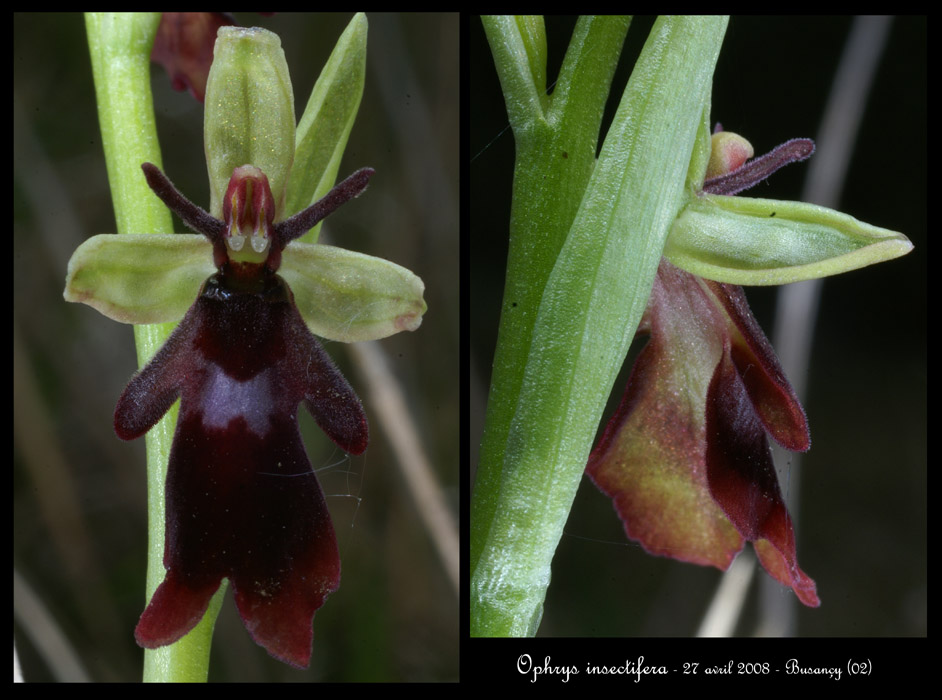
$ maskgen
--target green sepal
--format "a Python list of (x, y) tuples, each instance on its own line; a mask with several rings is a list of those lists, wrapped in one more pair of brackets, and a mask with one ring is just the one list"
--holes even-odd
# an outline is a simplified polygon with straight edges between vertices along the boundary
[(293, 292), (296, 305), (309, 329), (316, 335), (334, 341), (353, 342), (383, 338), (405, 330), (417, 330), (427, 306), (423, 298), (424, 282), (412, 272), (387, 260), (331, 246), (294, 242), (286, 248), (278, 273), (287, 283)]
[(204, 130), (205, 148), (210, 185), (210, 214), (222, 220), (222, 201), (234, 169), (244, 165), (253, 165), (261, 169), (268, 177), (275, 204), (275, 222), (284, 218), (285, 191), (294, 156), (295, 134), (294, 98), (288, 68), (279, 38), (276, 34), (260, 28), (220, 27), (214, 50), (214, 58), (208, 78), (205, 100)]
[(738, 285), (776, 285), (833, 275), (902, 256), (914, 247), (903, 234), (863, 223), (848, 215), (813, 204), (733, 196), (702, 194), (693, 198), (674, 222), (663, 254), (675, 265), (700, 277)]
[(211, 245), (204, 236), (197, 234), (101, 234), (88, 239), (77, 248), (69, 261), (64, 297), (67, 301), (85, 303), (110, 318), (123, 323), (144, 324), (178, 321), (194, 302), (202, 284), (214, 271)]
[[(335, 183), (341, 159), (361, 101), (365, 80), (368, 23), (364, 13), (358, 13), (353, 18), (339, 39), (315, 84), (297, 128), (295, 143), (295, 164), (288, 186), (285, 215), (289, 216), (302, 210), (324, 196)], [(321, 226), (315, 226), (313, 237), (308, 234), (304, 241), (314, 243)]]
[[(75, 252), (69, 262), (64, 297), (67, 301), (85, 303), (115, 321), (138, 324), (160, 323), (180, 320), (194, 302), (204, 281), (215, 272), (210, 243), (200, 234), (129, 234), (121, 236), (102, 234), (88, 239)], [(294, 242), (285, 251), (279, 273), (292, 289), (297, 307), (313, 334), (330, 340), (348, 342), (380, 339), (405, 330), (417, 330), (426, 309), (423, 281), (409, 270), (387, 260), (335, 247)]]

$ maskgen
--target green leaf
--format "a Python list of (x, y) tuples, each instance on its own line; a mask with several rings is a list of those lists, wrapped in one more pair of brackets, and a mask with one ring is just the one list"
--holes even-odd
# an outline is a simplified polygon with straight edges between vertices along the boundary
[(545, 31), (542, 17), (483, 16), (482, 20), (502, 83), (508, 115), (511, 125), (517, 134), (538, 125), (542, 121), (549, 98), (546, 94), (546, 54)]
[(912, 244), (902, 234), (861, 222), (851, 216), (809, 203), (702, 194), (692, 200), (674, 222), (664, 253), (672, 263), (693, 274), (717, 281), (741, 285), (776, 285), (833, 275), (902, 256), (912, 250)]
[(279, 274), (286, 280), (294, 295), (296, 304), (307, 325), (314, 334), (330, 340), (349, 342), (378, 339), (406, 330), (417, 330), (427, 307), (423, 298), (424, 284), (420, 278), (405, 268), (383, 259), (335, 247), (294, 242), (286, 248)]
[(178, 321), (193, 303), (203, 282), (214, 273), (211, 245), (204, 236), (197, 234), (99, 234), (85, 241), (74, 253), (69, 262), (64, 297), (67, 301), (85, 303), (110, 318), (123, 323), (146, 324)]
[(530, 69), (532, 83), (542, 97), (546, 99), (546, 75), (547, 53), (546, 36), (544, 20), (542, 16), (517, 16), (513, 18), (518, 30), (520, 39), (527, 56), (526, 62)]

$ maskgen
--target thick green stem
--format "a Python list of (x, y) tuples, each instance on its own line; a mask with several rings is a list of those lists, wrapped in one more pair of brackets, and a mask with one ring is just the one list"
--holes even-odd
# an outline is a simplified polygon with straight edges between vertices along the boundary
[[(479, 466), (472, 503), (471, 571), (475, 569), (497, 502), (493, 496), (500, 488), (500, 462), (520, 386), (541, 295), (574, 217), (594, 167), (600, 125), (611, 82), (628, 26), (627, 18), (580, 19), (571, 42), (551, 101), (545, 94), (545, 46), (526, 49), (528, 44), (541, 43), (542, 18), (484, 17), (484, 23), (501, 80), (517, 147), (507, 272), (500, 327)], [(551, 102), (552, 119), (547, 118), (542, 100)], [(534, 55), (535, 66), (520, 58)]]
[(607, 397), (644, 310), (669, 228), (684, 202), (688, 167), (709, 148), (707, 124), (712, 75), (726, 26), (726, 18), (704, 18), (661, 18), (654, 26), (631, 77), (597, 162), (593, 162), (600, 115), (627, 22), (622, 18), (581, 19), (577, 27), (554, 95), (545, 97), (545, 65), (545, 47), (541, 50), (541, 27), (532, 20), (489, 18), (484, 21), (503, 87), (517, 147), (507, 280), (479, 468), (472, 501), (471, 568), (471, 631), (480, 636), (534, 635), (539, 623), (553, 556), (579, 483)]
[[(150, 85), (150, 54), (160, 15), (137, 13), (87, 13), (86, 22), (105, 157), (114, 206), (118, 233), (174, 233), (170, 211), (149, 190), (140, 165), (147, 161), (163, 167), (156, 130)], [(148, 486), (148, 548), (147, 601), (163, 579), (164, 513), (166, 469), (177, 416), (176, 406), (146, 435)], [(212, 630), (226, 588), (222, 585), (203, 620), (191, 633), (175, 644), (145, 652), (144, 681), (206, 681)], [(162, 345), (177, 324), (134, 326), (139, 365), (143, 367)]]

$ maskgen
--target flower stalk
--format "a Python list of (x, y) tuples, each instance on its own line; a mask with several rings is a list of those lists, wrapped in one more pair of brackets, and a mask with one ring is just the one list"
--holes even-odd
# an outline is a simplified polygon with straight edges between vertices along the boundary
[[(150, 53), (160, 19), (159, 13), (87, 13), (86, 21), (105, 156), (119, 234), (138, 233), (173, 234), (171, 213), (151, 192), (141, 174), (141, 162), (152, 162), (160, 166), (162, 161), (156, 130), (150, 81)], [(164, 514), (166, 471), (179, 408), (175, 405), (146, 436), (148, 511), (148, 551), (147, 600), (163, 579)], [(145, 652), (144, 681), (206, 682), (212, 630), (225, 591), (224, 587), (217, 593), (206, 617), (191, 634), (173, 645)], [(164, 343), (177, 324), (164, 323), (133, 326), (139, 366), (143, 367)]]
[(581, 18), (552, 98), (545, 93), (545, 44), (541, 21), (488, 17), (485, 24), (503, 86), (518, 149), (504, 305), (479, 466), (472, 502), (471, 567), (471, 631), (478, 636), (521, 636), (534, 634), (540, 621), (551, 561), (576, 491), (606, 399), (643, 312), (670, 225), (681, 208), (691, 155), (706, 124), (712, 75), (726, 25), (726, 18), (662, 18), (656, 23), (629, 82), (597, 162), (593, 163), (601, 109), (628, 22), (623, 18)]

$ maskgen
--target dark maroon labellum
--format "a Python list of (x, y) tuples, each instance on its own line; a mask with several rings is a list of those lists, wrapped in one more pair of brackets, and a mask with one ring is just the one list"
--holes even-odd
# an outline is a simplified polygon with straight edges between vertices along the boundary
[[(135, 439), (149, 430), (179, 397), (182, 405), (168, 465), (164, 565), (168, 572), (141, 618), (134, 635), (140, 645), (151, 649), (177, 641), (199, 622), (223, 577), (230, 580), (239, 612), (252, 637), (272, 655), (299, 668), (308, 665), (311, 650), (313, 614), (339, 585), (340, 563), (328, 509), (302, 442), (297, 423), (298, 404), (303, 403), (327, 435), (346, 452), (361, 454), (369, 442), (366, 418), (358, 398), (301, 318), (288, 285), (274, 272), (286, 243), (364, 189), (371, 171), (351, 177), (310, 209), (274, 227), (271, 249), (277, 259), (257, 264), (229, 262), (225, 237), (230, 222), (220, 222), (182, 197), (156, 168), (144, 167), (154, 191), (192, 227), (211, 239), (219, 272), (206, 281), (198, 298), (157, 355), (132, 379), (117, 403), (114, 428), (121, 439)], [(239, 212), (262, 211), (257, 202), (272, 201), (266, 177), (245, 176), (252, 187), (233, 182)], [(244, 201), (248, 189), (256, 203)]]
[[(587, 462), (587, 473), (602, 491), (611, 497), (628, 537), (637, 540), (650, 553), (726, 570), (746, 540), (751, 541), (764, 568), (809, 607), (820, 606), (814, 581), (798, 566), (793, 527), (778, 484), (767, 436), (791, 451), (807, 451), (811, 445), (806, 416), (769, 343), (750, 310), (742, 287), (699, 278), (662, 259), (638, 333), (650, 333), (650, 340), (637, 357), (620, 404)], [(809, 157), (815, 148), (809, 139), (793, 139), (763, 156), (745, 162), (741, 144), (725, 142), (720, 164), (740, 163), (703, 182), (703, 193), (732, 196), (758, 183), (783, 166)]]

